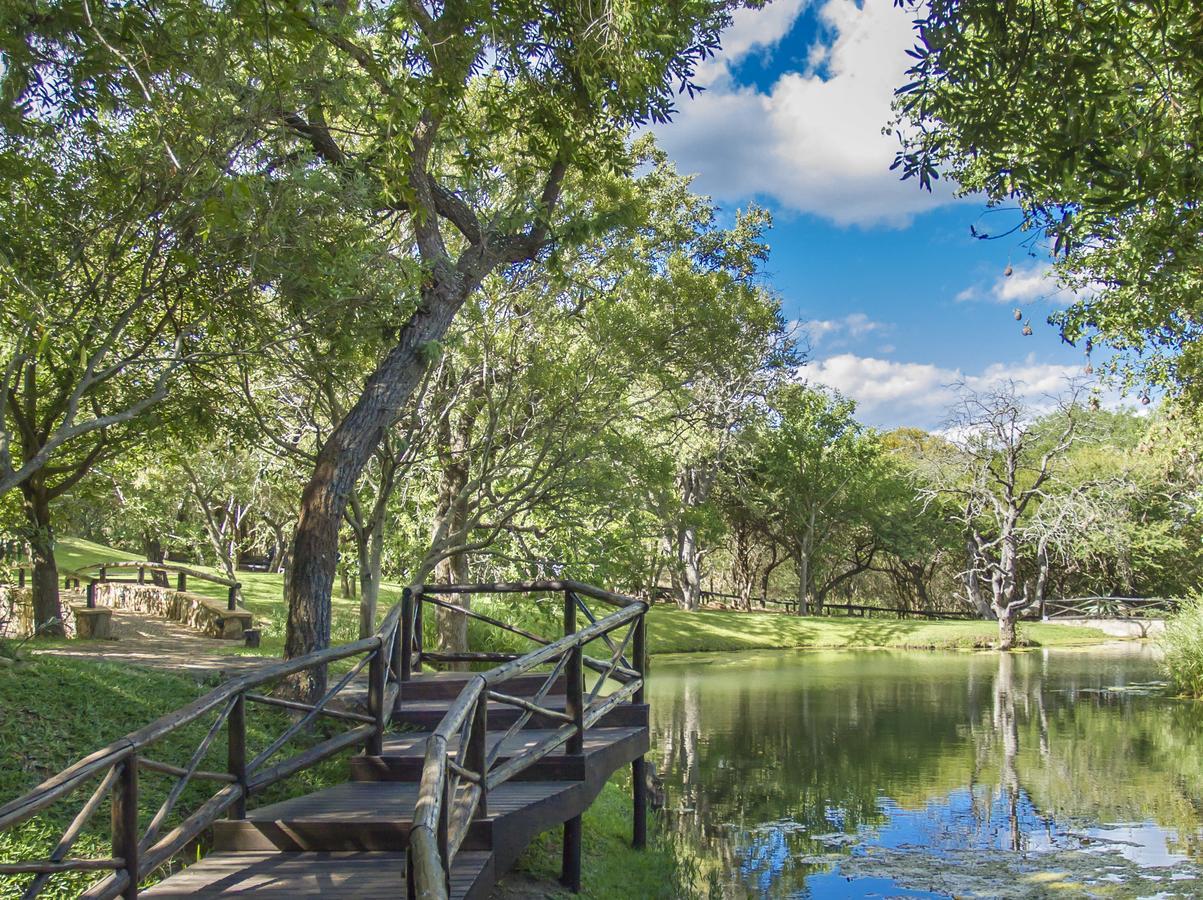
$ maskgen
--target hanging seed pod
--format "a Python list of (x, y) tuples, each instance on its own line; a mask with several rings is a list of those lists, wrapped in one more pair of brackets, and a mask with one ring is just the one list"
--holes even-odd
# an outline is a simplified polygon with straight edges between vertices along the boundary
[(1151, 401), (1149, 396), (1146, 392), (1140, 396), (1140, 403), (1143, 405), (1149, 405)]
[(1091, 338), (1087, 338), (1085, 342), (1084, 348), (1087, 355), (1091, 354), (1093, 347), (1093, 342)]
[(1094, 370), (1092, 364), (1088, 361), (1085, 366), (1083, 371), (1085, 375), (1089, 376), (1094, 374)]
[(1022, 332), (1024, 336), (1030, 336), (1033, 334), (1033, 330), (1030, 324), (1030, 320), (1025, 323), (1023, 327)]
[(1013, 316), (1016, 321), (1022, 321), (1022, 310), (1016, 307), (1013, 311)]
[(1012, 276), (1014, 270), (1012, 266), (1009, 262), (1004, 271), (1004, 276), (1008, 277)]

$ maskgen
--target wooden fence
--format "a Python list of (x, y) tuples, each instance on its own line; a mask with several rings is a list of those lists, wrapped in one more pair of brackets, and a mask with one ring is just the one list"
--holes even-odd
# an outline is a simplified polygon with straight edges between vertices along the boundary
[(1159, 618), (1175, 614), (1180, 606), (1180, 600), (1169, 598), (1141, 598), (1089, 596), (1045, 601), (1044, 607), (1044, 619), (1069, 618)]

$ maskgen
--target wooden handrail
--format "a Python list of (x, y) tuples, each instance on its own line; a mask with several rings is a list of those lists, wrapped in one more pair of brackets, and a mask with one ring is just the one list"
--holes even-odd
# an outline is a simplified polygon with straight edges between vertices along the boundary
[[(419, 585), (409, 588), (419, 610), (424, 595), (439, 594), (561, 592), (564, 596), (565, 636), (551, 642), (526, 634), (542, 646), (469, 678), (428, 740), (408, 845), (415, 896), (424, 900), (447, 900), (447, 879), (457, 851), (489, 792), (564, 744), (579, 753), (584, 730), (623, 702), (642, 700), (644, 672), (642, 623), (648, 609), (647, 602), (568, 580), (564, 581), (461, 585)], [(524, 712), (505, 737), (534, 714), (543, 714), (561, 723), (551, 734), (496, 766), (501, 743), (487, 757), (482, 750), (489, 700), (518, 707)], [(531, 701), (496, 690), (503, 683), (555, 660), (556, 664), (542, 687)], [(583, 646), (602, 638), (613, 651), (609, 661), (594, 661), (601, 675), (587, 699), (582, 693)], [(578, 594), (621, 607), (614, 612), (577, 630), (575, 620)], [(540, 706), (543, 697), (568, 662), (568, 710), (563, 714)], [(605, 697), (597, 696), (606, 677), (620, 674), (629, 676), (618, 690)], [(638, 649), (632, 669), (620, 664), (634, 634)], [(628, 624), (632, 628), (617, 645), (609, 639), (610, 633)], [(436, 654), (419, 651), (419, 658), (463, 657), (467, 654)], [(457, 759), (449, 760), (449, 745), (458, 735)]]

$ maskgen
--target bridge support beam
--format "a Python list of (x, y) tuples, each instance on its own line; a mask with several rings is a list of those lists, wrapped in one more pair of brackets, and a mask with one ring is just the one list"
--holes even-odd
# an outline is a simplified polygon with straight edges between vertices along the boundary
[(581, 885), (582, 819), (579, 815), (564, 822), (563, 831), (563, 846), (561, 883), (573, 893), (580, 893)]
[(641, 850), (646, 849), (647, 837), (647, 798), (648, 792), (646, 759), (643, 755), (632, 762), (633, 812), (633, 836), (632, 845), (634, 849)]

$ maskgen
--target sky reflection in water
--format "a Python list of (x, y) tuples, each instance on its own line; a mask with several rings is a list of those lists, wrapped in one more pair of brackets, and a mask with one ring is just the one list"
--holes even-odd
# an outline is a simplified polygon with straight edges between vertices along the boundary
[(1027, 653), (1011, 656), (977, 653), (778, 653), (657, 661), (651, 680), (654, 739), (667, 788), (667, 826), (694, 864), (699, 887), (718, 897), (886, 897), (1203, 896), (1200, 816), (1203, 776), (1198, 750), (1203, 731), (1199, 704), (1167, 698), (1154, 684), (1158, 671), (1150, 650)]

